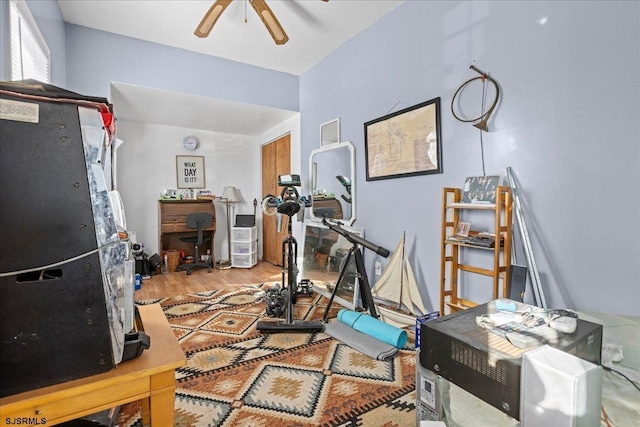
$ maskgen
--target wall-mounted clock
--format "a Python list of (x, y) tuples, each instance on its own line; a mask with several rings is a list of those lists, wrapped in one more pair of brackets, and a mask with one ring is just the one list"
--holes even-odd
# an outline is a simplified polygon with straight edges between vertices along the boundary
[(183, 139), (183, 144), (185, 149), (189, 151), (193, 151), (198, 148), (199, 144), (199, 140), (194, 136), (188, 136)]

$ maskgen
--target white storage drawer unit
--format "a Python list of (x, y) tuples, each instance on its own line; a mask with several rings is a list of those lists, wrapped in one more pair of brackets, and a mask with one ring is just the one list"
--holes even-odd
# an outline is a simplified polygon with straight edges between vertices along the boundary
[(232, 241), (232, 248), (231, 250), (232, 254), (249, 254), (257, 250), (257, 241), (249, 242), (236, 241)]
[(256, 252), (249, 254), (232, 254), (232, 267), (241, 268), (250, 268), (256, 264), (257, 262), (256, 256)]
[(231, 238), (232, 242), (235, 241), (257, 241), (257, 227), (232, 227), (232, 234)]
[(250, 268), (257, 263), (257, 227), (233, 227), (231, 235), (231, 261), (232, 267), (243, 268)]

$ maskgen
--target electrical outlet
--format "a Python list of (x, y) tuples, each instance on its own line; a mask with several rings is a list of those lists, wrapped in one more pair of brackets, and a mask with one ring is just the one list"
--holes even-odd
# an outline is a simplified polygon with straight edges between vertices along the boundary
[(376, 261), (374, 265), (375, 267), (375, 274), (376, 276), (380, 276), (382, 272), (382, 265), (380, 261)]

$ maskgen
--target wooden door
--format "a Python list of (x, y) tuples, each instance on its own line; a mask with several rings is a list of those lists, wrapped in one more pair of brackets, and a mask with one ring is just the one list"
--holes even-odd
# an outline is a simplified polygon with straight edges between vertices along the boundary
[[(277, 183), (278, 175), (290, 174), (291, 162), (290, 135), (288, 134), (262, 147), (262, 196), (264, 197), (268, 194), (279, 197), (281, 189)], [(263, 259), (277, 265), (283, 266), (282, 253), (282, 243), (287, 235), (287, 225), (288, 217), (283, 216), (280, 233), (277, 230), (277, 224), (276, 215), (272, 216), (263, 215)]]

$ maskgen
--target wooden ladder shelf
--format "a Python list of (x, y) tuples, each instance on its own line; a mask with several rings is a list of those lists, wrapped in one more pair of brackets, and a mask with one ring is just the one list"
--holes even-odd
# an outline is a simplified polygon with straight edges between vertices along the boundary
[[(512, 238), (512, 199), (509, 187), (501, 186), (496, 189), (496, 204), (480, 204), (460, 203), (462, 194), (461, 189), (444, 187), (442, 198), (441, 262), (441, 282), (440, 315), (448, 314), (445, 309), (451, 312), (466, 309), (488, 301), (500, 298), (508, 298), (509, 294)], [(458, 241), (451, 239), (455, 234), (462, 216), (470, 216), (475, 214), (479, 211), (487, 211), (492, 216), (492, 232), (495, 236), (495, 242), (492, 248), (477, 245), (463, 241)], [(492, 278), (492, 290), (486, 294), (486, 299), (481, 302), (477, 302), (461, 297), (461, 278), (465, 275), (465, 289), (477, 286), (480, 279), (475, 279), (470, 275), (477, 275)], [(476, 265), (462, 254), (467, 251), (486, 251), (492, 253), (490, 266)], [(478, 234), (478, 230), (471, 230), (470, 235)]]

